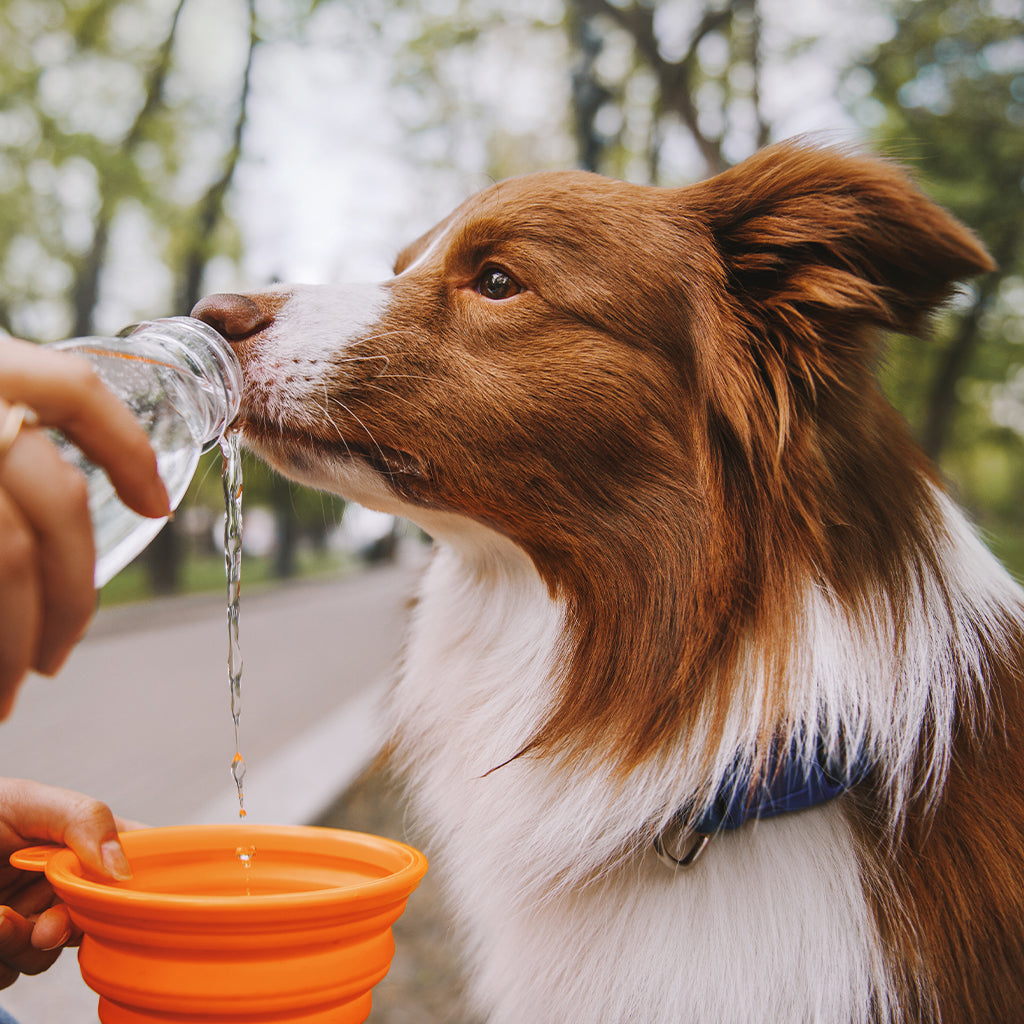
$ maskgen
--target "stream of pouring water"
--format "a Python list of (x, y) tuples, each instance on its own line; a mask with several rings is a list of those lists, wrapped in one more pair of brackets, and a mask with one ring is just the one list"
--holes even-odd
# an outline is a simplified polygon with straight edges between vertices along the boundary
[(238, 632), (239, 604), (242, 546), (242, 473), (240, 448), (237, 432), (230, 431), (221, 437), (220, 445), (223, 458), (222, 477), (226, 510), (224, 534), (225, 564), (227, 583), (228, 669), (234, 732), (235, 752), (231, 765), (231, 772), (238, 791), (239, 818), (245, 817), (243, 785), (245, 773), (245, 762), (240, 752), (239, 741), (239, 723), (241, 711), (241, 688), (242, 662)]

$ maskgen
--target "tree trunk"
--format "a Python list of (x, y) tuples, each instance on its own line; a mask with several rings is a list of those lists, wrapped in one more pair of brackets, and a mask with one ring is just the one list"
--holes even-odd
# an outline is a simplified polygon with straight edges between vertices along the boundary
[[(223, 213), (224, 201), (240, 158), (242, 136), (246, 122), (252, 63), (256, 42), (254, 0), (249, 0), (250, 26), (250, 42), (243, 78), (238, 115), (233, 129), (232, 142), (222, 174), (211, 185), (200, 202), (195, 220), (196, 227), (189, 250), (185, 253), (179, 277), (178, 300), (180, 313), (187, 313), (201, 297), (202, 279), (209, 253), (208, 241)], [(151, 585), (155, 593), (169, 593), (179, 590), (183, 555), (182, 546), (172, 528), (173, 520), (159, 536), (169, 535), (163, 544), (151, 546), (151, 557), (147, 559)]]
[(99, 296), (100, 280), (108, 249), (110, 223), (112, 219), (111, 203), (104, 200), (97, 216), (91, 245), (78, 267), (72, 290), (72, 299), (74, 316), (72, 336), (83, 337), (93, 333), (93, 319)]
[[(957, 388), (977, 350), (981, 337), (981, 323), (987, 310), (998, 293), (1003, 274), (997, 271), (983, 278), (979, 285), (974, 303), (962, 316), (952, 340), (943, 352), (937, 369), (928, 389), (922, 431), (922, 445), (929, 456), (938, 462), (948, 442), (958, 403)], [(1015, 224), (1008, 228), (991, 253), (998, 267), (1009, 268), (1016, 266), (1022, 234)]]
[(178, 293), (178, 307), (183, 314), (191, 310), (202, 295), (202, 281), (210, 253), (210, 240), (224, 212), (224, 204), (242, 154), (242, 141), (248, 117), (248, 106), (251, 88), (251, 77), (255, 54), (259, 41), (256, 28), (255, 0), (248, 0), (249, 20), (249, 44), (240, 91), (238, 110), (232, 133), (232, 143), (225, 160), (221, 175), (211, 184), (198, 204), (194, 221), (196, 226), (182, 264)]
[(593, 24), (593, 17), (582, 0), (570, 0), (568, 12), (570, 43), (576, 58), (571, 74), (571, 88), (574, 130), (579, 165), (582, 169), (595, 172), (600, 171), (605, 144), (595, 126), (596, 115), (612, 94), (597, 80), (595, 63), (603, 48), (603, 40)]
[(275, 474), (272, 480), (272, 493), (276, 538), (276, 545), (274, 561), (274, 576), (280, 579), (291, 578), (296, 573), (296, 552), (298, 535), (297, 522), (292, 502), (292, 494), (290, 482)]
[[(106, 262), (111, 228), (121, 197), (107, 183), (100, 181), (101, 201), (94, 226), (92, 243), (78, 265), (72, 289), (74, 312), (74, 334), (79, 337), (93, 333), (95, 309), (98, 303), (102, 272)], [(179, 19), (185, 0), (179, 0), (173, 15), (170, 27), (160, 49), (147, 81), (145, 99), (125, 137), (122, 146), (124, 159), (130, 160), (145, 135), (145, 129), (150, 119), (163, 105), (165, 82), (170, 69), (174, 43)]]
[[(695, 87), (698, 65), (697, 51), (701, 42), (711, 33), (729, 28), (735, 12), (740, 7), (752, 8), (753, 0), (731, 0), (721, 9), (706, 9), (689, 41), (686, 53), (678, 61), (669, 61), (662, 54), (654, 25), (655, 5), (635, 2), (629, 6), (621, 6), (606, 0), (574, 0), (570, 29), (576, 23), (589, 24), (600, 15), (606, 17), (626, 32), (632, 39), (637, 53), (652, 71), (658, 84), (658, 111), (676, 115), (690, 134), (704, 161), (708, 175), (718, 173), (729, 166), (723, 151), (723, 137), (709, 134), (702, 127), (695, 97)], [(755, 17), (754, 26), (755, 46), (757, 41), (758, 25)], [(758, 71), (759, 61), (752, 65)]]
[(182, 558), (182, 545), (176, 521), (172, 518), (157, 535), (147, 548), (143, 557), (152, 593), (163, 595), (176, 593), (180, 588), (180, 570)]

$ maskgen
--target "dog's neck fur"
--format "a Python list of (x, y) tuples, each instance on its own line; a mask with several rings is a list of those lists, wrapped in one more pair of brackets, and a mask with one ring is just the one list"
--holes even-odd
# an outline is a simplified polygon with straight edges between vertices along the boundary
[[(443, 536), (424, 581), (394, 705), (402, 764), (411, 779), (415, 807), (433, 833), (437, 862), (476, 962), (473, 993), (494, 1024), (535, 1022), (777, 1022), (886, 1020), (895, 979), (888, 978), (850, 826), (839, 804), (757, 824), (718, 838), (699, 869), (675, 876), (653, 858), (643, 820), (658, 828), (684, 803), (710, 798), (740, 752), (753, 750), (757, 741), (758, 658), (751, 651), (750, 677), (737, 687), (731, 715), (718, 737), (712, 774), (700, 774), (709, 737), (687, 736), (622, 779), (611, 766), (527, 754), (511, 761), (550, 710), (552, 681), (564, 652), (564, 609), (516, 546), (479, 526), (462, 531), (448, 523), (429, 523)], [(893, 807), (899, 809), (922, 782), (933, 792), (945, 779), (958, 707), (983, 705), (982, 662), (998, 628), (999, 611), (1019, 600), (1015, 587), (949, 501), (939, 496), (947, 585), (926, 579), (895, 643), (886, 608), (873, 608), (875, 645), (828, 597), (808, 588), (805, 629), (792, 656), (793, 728), (808, 720), (857, 737), (870, 748)], [(637, 1005), (617, 1006), (622, 993), (605, 987), (602, 961), (624, 946), (638, 971), (650, 964), (650, 977), (631, 994)], [(665, 971), (662, 952), (679, 945), (668, 932), (701, 933), (692, 958)], [(581, 944), (575, 978), (549, 978), (563, 944)], [(919, 749), (922, 732), (930, 737), (929, 751)], [(606, 916), (596, 934), (593, 913)], [(591, 934), (576, 931), (585, 919)]]
[[(452, 549), (441, 546), (425, 579), (394, 705), (400, 716), (401, 749), (417, 809), (433, 834), (430, 847), (472, 958), (472, 996), (493, 1024), (617, 1024), (621, 1022), (804, 1022), (808, 1006), (823, 1020), (859, 1020), (856, 1009), (886, 998), (888, 984), (858, 874), (850, 829), (835, 808), (773, 822), (722, 841), (696, 873), (673, 875), (646, 850), (649, 837), (635, 833), (637, 820), (656, 819), (680, 793), (668, 764), (652, 766), (620, 785), (592, 766), (555, 771), (542, 759), (526, 756), (489, 772), (519, 750), (547, 709), (550, 674), (558, 658), (563, 612), (528, 565), (516, 557), (468, 566)], [(625, 955), (638, 973), (635, 989), (624, 989), (607, 965)], [(686, 933), (694, 934), (693, 957), (665, 966), (664, 957)], [(579, 950), (575, 977), (558, 976), (566, 947)], [(743, 985), (729, 979), (737, 968), (745, 975)]]
[[(993, 268), (982, 246), (890, 164), (783, 143), (707, 182), (681, 189), (649, 189), (581, 173), (528, 175), (481, 192), (398, 256), (395, 278), (371, 289), (287, 288), (205, 305), (210, 320), (231, 329), (245, 363), (244, 431), (255, 449), (289, 476), (420, 523), (439, 543), (424, 586), (394, 704), (399, 756), (411, 778), (415, 806), (436, 840), (426, 848), (448, 886), (470, 949), (474, 996), (493, 1024), (936, 1024), (1018, 1019), (1024, 998), (1019, 865), (1024, 856), (1024, 618), (1021, 595), (938, 487), (936, 474), (873, 380), (883, 330), (919, 333), (959, 280)], [(651, 855), (650, 836), (688, 806), (698, 815), (742, 756), (763, 765), (768, 750), (802, 736), (870, 757), (872, 774), (847, 795), (814, 809), (750, 824), (717, 838), (692, 873), (670, 872)]]

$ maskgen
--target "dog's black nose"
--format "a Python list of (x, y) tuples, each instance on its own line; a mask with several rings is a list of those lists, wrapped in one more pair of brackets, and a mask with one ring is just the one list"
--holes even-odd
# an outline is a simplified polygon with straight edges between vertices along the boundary
[(191, 311), (191, 316), (210, 325), (229, 341), (242, 341), (269, 325), (273, 319), (273, 312), (263, 310), (253, 299), (245, 295), (229, 293), (220, 293), (207, 296), (200, 300)]

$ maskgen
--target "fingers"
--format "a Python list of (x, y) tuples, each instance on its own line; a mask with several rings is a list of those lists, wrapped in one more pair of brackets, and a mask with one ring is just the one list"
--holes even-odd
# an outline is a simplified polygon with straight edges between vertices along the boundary
[(140, 514), (161, 518), (169, 513), (169, 504), (165, 488), (157, 472), (156, 458), (144, 432), (126, 406), (107, 389), (88, 362), (71, 354), (47, 349), (11, 339), (2, 339), (0, 343), (0, 395), (8, 402), (21, 401), (35, 410), (44, 425), (57, 427), (79, 446), (88, 458), (105, 469), (120, 497)]
[(55, 798), (63, 815), (63, 826), (57, 839), (75, 852), (86, 867), (103, 876), (116, 880), (124, 880), (131, 877), (131, 869), (118, 837), (116, 824), (112, 813), (107, 805), (95, 799), (66, 791), (58, 791), (63, 795)]
[[(34, 551), (35, 571), (23, 570), (16, 585), (9, 575), (0, 578), (0, 591), (7, 591), (9, 601), (17, 598), (20, 589), (23, 601), (33, 600), (38, 621), (34, 632), (28, 635), (36, 639), (29, 666), (49, 675), (57, 672), (84, 631), (96, 607), (93, 580), (95, 550), (85, 482), (81, 474), (66, 463), (38, 428), (24, 429), (0, 463), (0, 491), (9, 505), (13, 505), (34, 539), (34, 546), (23, 540), (25, 547)], [(13, 627), (6, 624), (0, 628), (5, 635), (12, 632)]]
[[(73, 942), (80, 937), (72, 922), (68, 908), (61, 902), (41, 912), (32, 922), (31, 943), (34, 950), (44, 953), (57, 952), (63, 947)], [(31, 968), (20, 967), (23, 973), (33, 973)]]
[[(118, 881), (131, 876), (131, 871), (117, 837), (115, 819), (106, 804), (81, 794), (28, 780), (0, 779), (0, 856), (9, 856), (13, 851), (43, 840), (69, 846), (88, 869)], [(53, 964), (63, 946), (80, 941), (80, 931), (74, 926), (67, 908), (56, 900), (48, 881), (35, 873), (8, 868), (1, 873), (0, 900), (9, 905), (0, 907), (0, 989), (9, 985), (22, 973), (37, 974)]]
[(82, 794), (28, 780), (4, 779), (0, 781), (0, 851), (5, 850), (8, 856), (15, 850), (38, 841), (49, 841), (68, 846), (75, 852), (86, 868), (104, 877), (121, 880), (131, 877), (131, 869), (118, 839), (115, 819), (107, 804)]
[[(79, 471), (65, 462), (42, 428), (23, 424), (0, 458), (0, 719), (10, 713), (17, 688), (29, 668), (49, 675), (57, 672), (86, 628), (96, 606), (93, 584), (95, 553), (85, 480)], [(91, 460), (104, 467), (120, 496), (139, 513), (156, 517), (168, 515), (168, 498), (146, 435), (126, 406), (106, 388), (88, 363), (75, 356), (4, 338), (0, 342), (0, 418), (5, 419), (11, 402), (23, 402), (36, 411), (40, 424), (60, 428)]]
[(33, 664), (38, 650), (37, 638), (40, 634), (41, 612), (41, 585), (37, 565), (37, 546), (34, 533), (15, 504), (0, 490), (0, 580), (4, 584), (0, 586), (0, 718), (5, 718), (12, 708), (19, 684)]
[(34, 922), (26, 919), (9, 907), (0, 907), (0, 988), (7, 987), (15, 981), (20, 974), (38, 974), (50, 967), (60, 954), (62, 948), (72, 937), (71, 923), (65, 907), (59, 906), (47, 911)]

